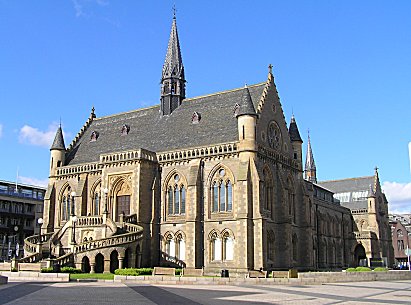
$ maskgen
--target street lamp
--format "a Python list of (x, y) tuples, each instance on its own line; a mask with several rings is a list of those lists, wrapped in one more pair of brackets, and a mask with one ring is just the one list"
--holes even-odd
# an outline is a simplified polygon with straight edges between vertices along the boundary
[(41, 230), (43, 222), (43, 218), (39, 218), (38, 217), (37, 222), (39, 225), (39, 243), (40, 245), (42, 241), (41, 240), (41, 236), (42, 238), (41, 234)]
[(108, 192), (109, 192), (108, 188), (104, 188), (103, 191), (105, 199), (105, 205), (104, 212), (102, 213), (106, 214), (108, 213), (107, 204), (107, 200)]
[(14, 238), (15, 248), (14, 255), (13, 255), (15, 259), (18, 255), (17, 256), (18, 249), (19, 251), (17, 244), (18, 246), (18, 236), (19, 238), (18, 233), (19, 228), (17, 225), (13, 227), (15, 234)]
[(72, 224), (73, 222), (72, 229), (72, 237), (71, 244), (75, 245), (76, 243), (75, 232), (75, 228), (77, 220), (77, 216), (73, 215), (71, 219), (72, 219)]
[(73, 192), (71, 192), (72, 201), (71, 210), (71, 216), (75, 216), (75, 198), (76, 194), (74, 190)]

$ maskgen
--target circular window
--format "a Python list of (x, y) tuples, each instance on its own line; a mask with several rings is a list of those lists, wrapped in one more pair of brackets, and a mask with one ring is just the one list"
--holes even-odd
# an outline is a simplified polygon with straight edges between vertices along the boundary
[(219, 172), (219, 174), (222, 178), (225, 174), (225, 170), (224, 169), (220, 169)]
[(178, 182), (180, 178), (178, 174), (177, 173), (174, 177), (174, 181), (177, 183)]
[(273, 121), (270, 124), (269, 123), (267, 135), (268, 133), (268, 143), (271, 148), (278, 149), (281, 147), (281, 133), (280, 129), (277, 124)]

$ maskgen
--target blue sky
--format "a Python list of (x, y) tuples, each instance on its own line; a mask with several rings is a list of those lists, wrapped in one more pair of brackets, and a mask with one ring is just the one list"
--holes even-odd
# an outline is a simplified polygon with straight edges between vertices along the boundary
[(133, 1), (93, 0), (30, 1), (0, 0), (0, 157), (1, 179), (15, 181), (17, 168), (20, 182), (42, 184), (47, 180), (49, 168), (49, 147), (61, 118), (67, 146), (86, 120), (94, 105), (97, 117), (159, 104), (159, 83), (171, 25), (173, 2), (177, 7), (177, 22), (187, 80), (187, 96), (192, 97), (266, 81), (268, 63), (272, 65), (287, 123), (293, 112), (304, 140), (309, 128), (319, 180), (323, 180), (372, 175), (376, 165), (393, 211), (411, 212), (411, 185), (409, 144), (411, 140), (411, 85), (411, 1), (210, 1)]

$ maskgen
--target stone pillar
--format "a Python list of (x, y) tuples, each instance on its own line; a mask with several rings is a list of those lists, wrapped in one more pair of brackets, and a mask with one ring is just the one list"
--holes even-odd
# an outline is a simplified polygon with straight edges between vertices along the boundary
[(110, 273), (110, 259), (106, 259), (105, 257), (104, 262), (104, 269), (103, 273)]
[(90, 268), (91, 266), (90, 271), (90, 273), (93, 274), (95, 273), (95, 262), (90, 262)]
[(118, 257), (119, 263), (119, 269), (123, 269), (124, 257)]

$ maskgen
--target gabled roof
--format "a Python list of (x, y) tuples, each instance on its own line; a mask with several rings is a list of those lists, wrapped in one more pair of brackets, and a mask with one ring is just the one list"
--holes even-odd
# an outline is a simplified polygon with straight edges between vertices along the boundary
[(59, 126), (56, 132), (56, 134), (54, 140), (50, 149), (51, 150), (65, 150), (65, 146), (63, 134), (61, 126)]
[[(158, 152), (217, 144), (238, 141), (237, 119), (234, 115), (235, 104), (240, 103), (243, 96), (244, 87), (232, 90), (183, 100), (182, 104), (171, 114), (167, 116), (160, 116), (160, 105), (152, 107), (104, 117), (93, 119), (87, 129), (66, 156), (66, 165), (98, 161), (100, 154), (118, 152), (143, 148), (154, 152)], [(256, 107), (264, 90), (265, 82), (248, 87), (252, 103)], [(194, 112), (201, 114), (201, 119), (197, 124), (193, 124), (192, 119)], [(128, 135), (121, 135), (121, 129), (124, 124), (130, 127)], [(97, 141), (90, 141), (93, 130), (98, 133)]]

